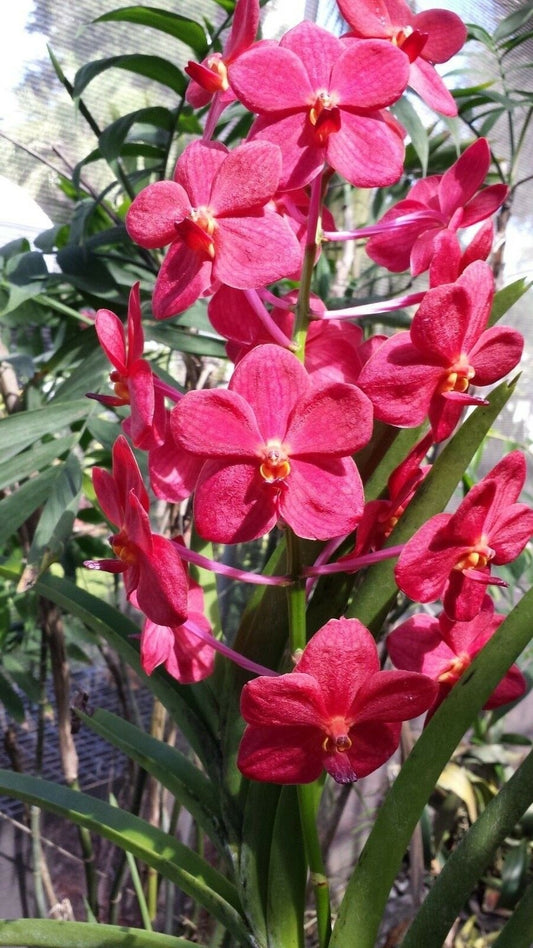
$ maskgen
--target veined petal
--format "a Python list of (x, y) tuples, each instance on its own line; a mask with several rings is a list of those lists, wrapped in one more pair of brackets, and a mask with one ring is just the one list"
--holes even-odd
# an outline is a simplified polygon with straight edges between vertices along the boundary
[(210, 206), (217, 218), (224, 216), (234, 216), (249, 209), (264, 205), (273, 197), (278, 188), (282, 162), (280, 149), (268, 142), (250, 141), (239, 146), (230, 152), (218, 171), (214, 179), (211, 193)]
[(492, 384), (500, 379), (517, 366), (520, 361), (524, 346), (524, 339), (521, 333), (509, 328), (494, 326), (485, 331), (471, 350), (469, 357), (470, 363), (475, 370), (474, 384), (481, 386)]
[(263, 536), (274, 527), (278, 519), (278, 491), (275, 485), (265, 483), (259, 472), (258, 464), (229, 464), (225, 461), (207, 461), (201, 470), (194, 496), (194, 509), (195, 525), (199, 535), (214, 542), (229, 543), (245, 542)]
[(127, 336), (128, 364), (131, 364), (142, 358), (144, 347), (144, 335), (142, 327), (142, 318), (140, 296), (140, 284), (138, 280), (131, 288), (128, 303)]
[(455, 546), (442, 543), (442, 533), (449, 523), (451, 515), (443, 513), (430, 518), (414, 535), (405, 546), (395, 567), (395, 578), (400, 589), (414, 601), (423, 602), (434, 601), (442, 596), (451, 571), (459, 558), (470, 550), (470, 546), (463, 544)]
[(323, 694), (328, 716), (342, 716), (353, 703), (355, 696), (365, 680), (380, 671), (380, 664), (375, 640), (366, 627), (356, 619), (341, 618), (330, 620), (311, 637), (295, 669), (316, 680)]
[(461, 226), (466, 227), (485, 219), (495, 213), (504, 202), (509, 194), (509, 190), (507, 186), (503, 184), (496, 184), (484, 188), (467, 203), (464, 209)]
[(465, 25), (458, 15), (445, 9), (431, 9), (419, 12), (414, 18), (413, 25), (415, 29), (427, 34), (427, 40), (422, 51), (422, 57), (432, 63), (443, 63), (447, 61), (460, 50), (466, 40), (467, 32)]
[(412, 341), (421, 353), (427, 354), (439, 360), (444, 367), (453, 364), (464, 350), (464, 340), (466, 335), (471, 313), (470, 297), (464, 288), (457, 283), (433, 287), (426, 293), (412, 321), (410, 332)]
[(231, 391), (237, 393), (251, 405), (264, 442), (274, 438), (284, 440), (292, 411), (297, 401), (309, 388), (309, 379), (305, 369), (293, 353), (272, 344), (265, 344), (254, 349), (237, 365), (229, 385)]
[(212, 182), (229, 153), (228, 148), (221, 143), (201, 140), (196, 140), (187, 146), (178, 159), (174, 174), (174, 180), (184, 189), (189, 199), (189, 207), (197, 208), (210, 205)]
[(439, 198), (442, 211), (450, 218), (457, 209), (464, 206), (473, 196), (484, 181), (489, 169), (491, 158), (489, 145), (486, 139), (480, 138), (467, 148), (458, 159), (442, 176), (439, 186)]
[(299, 459), (291, 459), (291, 471), (286, 480), (286, 489), (281, 492), (279, 498), (279, 511), (282, 518), (290, 525), (297, 535), (303, 538), (324, 540), (350, 533), (357, 525), (362, 514), (364, 505), (363, 489), (358, 471), (352, 458), (336, 458), (318, 457), (315, 462)]
[(258, 726), (265, 724), (282, 726), (291, 725), (303, 725), (322, 728), (326, 714), (322, 692), (320, 685), (313, 675), (301, 673), (298, 668), (294, 671), (274, 678), (259, 677), (246, 683), (241, 693), (240, 708), (242, 716), (247, 723)]
[(95, 326), (99, 342), (107, 357), (114, 367), (122, 374), (127, 374), (127, 360), (125, 334), (123, 324), (117, 315), (111, 311), (106, 309), (99, 309), (96, 315), (95, 322)]
[(290, 191), (304, 187), (312, 181), (323, 167), (325, 156), (325, 148), (316, 144), (313, 127), (301, 109), (292, 112), (261, 115), (253, 124), (250, 133), (251, 140), (269, 141), (279, 146), (282, 152), (282, 171), (280, 181), (280, 189)]
[(213, 268), (213, 276), (221, 282), (239, 289), (254, 289), (292, 274), (301, 266), (302, 252), (298, 239), (287, 221), (268, 206), (248, 216), (219, 218), (214, 236), (215, 246), (215, 256)]
[[(338, 0), (338, 4), (341, 14), (354, 32), (361, 37), (377, 37), (388, 38), (392, 36), (393, 28), (387, 0), (373, 0), (372, 4), (361, 0)], [(409, 18), (404, 23), (409, 24)], [(409, 10), (408, 17), (412, 16)]]
[(409, 74), (409, 61), (405, 54), (387, 40), (374, 39), (358, 40), (347, 39), (344, 44), (343, 53), (334, 60), (329, 89), (339, 95), (339, 103), (342, 107), (376, 111), (383, 108), (398, 100), (406, 88)]
[[(313, 88), (302, 60), (291, 50), (275, 44), (259, 44), (244, 52), (229, 68), (228, 75), (230, 84), (240, 100), (249, 110), (260, 114), (273, 112), (278, 113), (288, 110), (305, 109), (308, 105), (315, 90)], [(279, 81), (279, 76), (283, 76), (283, 82)]]
[[(329, 164), (356, 187), (379, 187), (392, 184), (399, 180), (403, 170), (404, 150), (403, 138), (394, 126), (387, 122), (385, 113), (379, 112), (368, 113), (361, 115), (343, 106), (341, 110), (341, 127), (339, 131), (332, 134), (327, 138), (326, 155)], [(397, 235), (395, 241), (402, 240)]]
[(358, 381), (359, 386), (371, 400), (374, 407), (375, 416), (386, 423), (407, 427), (415, 427), (423, 421), (427, 414), (432, 396), (443, 372), (443, 365), (425, 359), (419, 349), (413, 345), (408, 332), (400, 332), (386, 341), (375, 353), (362, 369)]
[(302, 395), (294, 407), (285, 438), (292, 456), (307, 457), (311, 455), (344, 457), (352, 454), (368, 443), (372, 434), (372, 405), (369, 399), (357, 386), (338, 382), (322, 387), (313, 387)]
[(379, 721), (388, 722), (409, 720), (427, 711), (437, 696), (438, 686), (433, 680), (416, 672), (391, 670), (381, 672), (366, 681), (357, 694), (351, 709), (357, 724), (368, 721), (375, 722)]
[(441, 114), (452, 117), (457, 115), (458, 110), (457, 103), (433, 65), (420, 56), (410, 64), (408, 85), (415, 91), (426, 104)]
[(229, 62), (253, 44), (259, 25), (260, 11), (259, 0), (239, 0), (236, 4), (230, 33), (224, 49), (224, 58)]
[(172, 242), (177, 236), (176, 225), (186, 217), (192, 208), (188, 195), (181, 185), (173, 181), (159, 181), (147, 186), (134, 200), (126, 214), (126, 228), (131, 238), (142, 247), (150, 249), (160, 248)]
[(258, 457), (258, 449), (263, 445), (263, 439), (252, 410), (247, 401), (236, 392), (222, 389), (214, 389), (207, 391), (189, 391), (171, 411), (170, 424), (172, 434), (177, 443), (188, 451), (205, 458), (231, 458), (253, 459)]
[(123, 435), (119, 435), (114, 444), (112, 452), (113, 462), (113, 478), (122, 494), (124, 508), (126, 499), (133, 490), (145, 511), (149, 510), (150, 502), (139, 467), (127, 440)]
[(240, 771), (248, 778), (272, 783), (287, 784), (309, 783), (317, 779), (324, 770), (322, 744), (324, 738), (323, 732), (316, 728), (301, 726), (273, 727), (266, 725), (260, 727), (249, 725), (245, 731), (238, 751), (237, 764)]
[(179, 239), (170, 247), (163, 261), (155, 284), (152, 302), (153, 315), (157, 319), (163, 319), (181, 313), (195, 302), (202, 294), (208, 290), (212, 282), (212, 261), (204, 258)]
[(433, 616), (425, 614), (419, 614), (407, 620), (397, 627), (387, 636), (386, 643), (389, 656), (395, 667), (404, 670), (423, 673), (436, 680), (443, 670), (449, 667), (451, 661), (455, 658), (457, 653), (443, 640), (438, 620)]
[(343, 53), (343, 43), (329, 31), (310, 21), (303, 21), (285, 33), (280, 42), (280, 47), (290, 51), (299, 57), (307, 74), (312, 91), (316, 95), (319, 90), (330, 90), (335, 91), (330, 84), (330, 78), (334, 64)]
[(152, 534), (152, 550), (145, 553), (139, 561), (139, 579), (136, 591), (136, 598), (139, 607), (155, 624), (173, 626), (179, 625), (187, 619), (187, 576), (182, 560), (171, 541), (157, 534)]
[(400, 739), (401, 722), (373, 722), (366, 720), (360, 726), (356, 723), (350, 730), (350, 738), (353, 744), (347, 752), (353, 770), (359, 780), (371, 773), (387, 761), (398, 747)]

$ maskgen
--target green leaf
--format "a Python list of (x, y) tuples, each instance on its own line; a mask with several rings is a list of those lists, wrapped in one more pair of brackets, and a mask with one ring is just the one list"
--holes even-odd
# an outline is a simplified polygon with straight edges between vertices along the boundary
[[(511, 396), (517, 383), (515, 379), (512, 383), (504, 382), (491, 392), (488, 398), (489, 405), (476, 408), (446, 445), (394, 530), (386, 546), (403, 544), (433, 515), (442, 511), (452, 496), (473, 456), (505, 404)], [(394, 578), (394, 560), (389, 558), (368, 569), (346, 613), (356, 617), (376, 634), (380, 629), (392, 602), (397, 593), (397, 587)]]
[(64, 454), (70, 450), (75, 442), (76, 437), (71, 435), (36, 444), (18, 454), (4, 463), (0, 464), (0, 491), (7, 487), (25, 479), (49, 466)]
[(25, 714), (24, 705), (22, 700), (2, 671), (0, 669), (0, 701), (4, 706), (7, 714), (19, 723), (23, 722), (25, 718)]
[(190, 940), (161, 933), (148, 932), (142, 929), (104, 924), (46, 919), (25, 918), (14, 920), (0, 920), (0, 945), (12, 948), (190, 948), (191, 944)]
[(79, 69), (75, 77), (73, 89), (73, 97), (78, 98), (93, 79), (108, 69), (115, 68), (126, 70), (158, 82), (174, 91), (180, 98), (184, 95), (187, 83), (183, 73), (170, 61), (157, 56), (142, 54), (126, 54), (90, 62)]
[(533, 884), (530, 884), (515, 910), (503, 929), (493, 944), (492, 948), (530, 948), (533, 943)]
[(498, 43), (510, 36), (518, 30), (532, 18), (533, 14), (533, 1), (529, 0), (529, 2), (521, 2), (520, 8), (507, 16), (500, 21), (493, 35), (494, 42)]
[[(34, 577), (31, 584), (32, 586), (37, 576), (51, 561), (59, 559), (63, 553), (65, 541), (70, 537), (75, 517), (78, 509), (82, 483), (82, 473), (79, 459), (71, 453), (64, 463), (53, 468), (56, 472), (56, 477), (38, 522), (28, 556), (28, 565)], [(27, 590), (31, 586), (27, 584), (23, 587)]]
[(423, 175), (427, 174), (428, 161), (429, 157), (429, 143), (427, 130), (413, 104), (405, 96), (395, 104), (393, 111), (395, 115), (406, 130), (410, 138), (414, 149), (419, 159)]
[(53, 486), (57, 476), (56, 468), (49, 468), (27, 481), (13, 493), (6, 496), (0, 502), (0, 550), (17, 530), (40, 506), (44, 504)]
[(78, 618), (91, 629), (104, 637), (125, 661), (132, 666), (146, 686), (159, 698), (178, 725), (208, 771), (220, 775), (220, 750), (213, 736), (217, 723), (209, 692), (200, 684), (182, 686), (169, 677), (163, 669), (156, 669), (150, 677), (146, 676), (141, 667), (137, 640), (140, 630), (135, 623), (107, 603), (76, 586), (68, 580), (48, 574), (39, 579), (36, 585), (37, 591)]
[(109, 162), (114, 160), (120, 156), (127, 137), (132, 127), (141, 123), (163, 129), (167, 135), (174, 129), (176, 120), (176, 112), (162, 107), (150, 107), (137, 110), (121, 117), (105, 128), (99, 137), (99, 148), (102, 156)]
[(533, 285), (533, 281), (523, 277), (500, 289), (496, 294), (495, 293), (488, 325), (493, 325), (501, 319), (512, 307)]
[(86, 725), (139, 764), (159, 781), (188, 810), (218, 848), (226, 857), (226, 843), (221, 831), (222, 819), (219, 804), (219, 795), (214, 785), (183, 753), (163, 742), (155, 739), (120, 717), (102, 709), (97, 709), (92, 715), (78, 713)]
[[(521, 600), (473, 662), (435, 714), (422, 733), (379, 809), (373, 828), (349, 883), (340, 907), (329, 948), (374, 948), (378, 929), (391, 887), (416, 824), (443, 768), (466, 730), (507, 670), (531, 639), (531, 611), (533, 607), (533, 588)], [(432, 935), (431, 942), (417, 941), (417, 945), (443, 943)], [(531, 800), (532, 779), (530, 774), (528, 792)]]
[(254, 943), (241, 915), (237, 892), (234, 886), (195, 852), (172, 836), (134, 815), (88, 795), (40, 778), (0, 770), (0, 788), (2, 792), (55, 813), (102, 836), (129, 852), (180, 887), (183, 891), (202, 905), (246, 946)]
[[(402, 948), (416, 948), (420, 945), (445, 942), (448, 932), (480, 876), (491, 863), (497, 848), (512, 831), (517, 821), (533, 800), (533, 752), (531, 752), (510, 779), (490, 802), (448, 859), (416, 916), (402, 944)], [(518, 890), (517, 886), (522, 883), (528, 863), (527, 843), (524, 839), (525, 847), (516, 846), (505, 861), (502, 882), (512, 880), (514, 897), (511, 904), (515, 903)]]
[(29, 446), (39, 441), (43, 436), (58, 433), (86, 416), (88, 411), (87, 399), (71, 401), (67, 404), (58, 404), (53, 402), (42, 408), (31, 411), (17, 413), (0, 420), (0, 456), (2, 460), (0, 471), (2, 470), (5, 462)]
[(170, 35), (188, 45), (200, 58), (204, 57), (207, 51), (207, 41), (203, 28), (195, 21), (187, 17), (158, 8), (139, 6), (132, 6), (113, 10), (97, 18), (92, 22), (115, 21), (126, 21), (155, 29)]
[(268, 885), (267, 918), (268, 944), (270, 948), (303, 948), (305, 894), (307, 870), (298, 805), (297, 788), (293, 786), (284, 786), (281, 790), (274, 823), (271, 842)]
[(193, 332), (173, 326), (164, 327), (160, 330), (154, 326), (150, 326), (147, 335), (149, 339), (168, 346), (178, 352), (221, 358), (226, 358), (225, 341), (213, 334), (208, 335), (200, 332)]

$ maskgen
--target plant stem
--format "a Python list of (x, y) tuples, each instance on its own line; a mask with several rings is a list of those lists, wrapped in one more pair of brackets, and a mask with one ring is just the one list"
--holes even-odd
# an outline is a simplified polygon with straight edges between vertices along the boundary
[[(298, 786), (298, 801), (306, 856), (309, 867), (311, 883), (314, 892), (317, 920), (319, 948), (326, 948), (331, 934), (331, 916), (328, 881), (326, 876), (318, 834), (316, 818), (317, 804), (320, 798), (320, 790), (317, 782)], [(301, 576), (301, 553), (299, 539), (289, 527), (286, 534), (288, 570), (290, 575), (295, 576), (295, 582), (288, 589), (289, 628), (290, 650), (293, 655), (304, 649), (307, 641), (306, 630), (306, 591), (305, 580)]]

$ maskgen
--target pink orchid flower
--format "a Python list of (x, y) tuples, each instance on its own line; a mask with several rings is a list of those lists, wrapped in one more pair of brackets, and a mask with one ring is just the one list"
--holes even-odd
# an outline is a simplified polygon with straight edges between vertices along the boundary
[(128, 600), (154, 622), (160, 625), (177, 626), (187, 619), (187, 574), (174, 542), (151, 531), (148, 512), (149, 500), (137, 463), (126, 439), (121, 435), (117, 439), (113, 448), (113, 463), (112, 474), (98, 466), (93, 469), (93, 484), (99, 502), (107, 519), (120, 528), (109, 540), (117, 559), (86, 561), (84, 565), (90, 568), (116, 573), (122, 573)]
[(469, 621), (475, 617), (481, 608), (487, 584), (506, 585), (503, 581), (491, 576), (491, 567), (509, 563), (520, 554), (533, 534), (533, 509), (517, 501), (526, 477), (526, 464), (524, 456), (519, 451), (512, 451), (470, 490), (454, 514), (444, 513), (431, 517), (410, 539), (401, 553), (395, 569), (395, 576), (399, 588), (414, 601), (425, 603), (442, 599), (445, 611), (450, 618), (459, 621)]
[(338, 383), (315, 387), (305, 369), (292, 353), (275, 345), (263, 345), (254, 349), (237, 365), (227, 390), (190, 391), (172, 411), (171, 420), (174, 439), (185, 449), (207, 459), (197, 482), (194, 501), (195, 524), (199, 535), (216, 542), (234, 543), (254, 539), (268, 533), (281, 519), (301, 537), (323, 539), (349, 533), (357, 525), (363, 506), (363, 492), (360, 477), (351, 455), (370, 440), (372, 426), (372, 415), (369, 401), (355, 386)]
[(354, 554), (350, 554), (348, 558), (357, 557), (367, 552), (379, 550), (391, 534), (421, 484), (431, 469), (431, 465), (422, 463), (432, 443), (431, 434), (428, 434), (412, 449), (402, 463), (393, 471), (388, 480), (388, 499), (378, 499), (367, 502), (358, 527)]
[[(438, 693), (428, 713), (429, 719), (470, 665), (472, 661), (494, 634), (505, 617), (494, 613), (494, 605), (489, 596), (485, 596), (479, 614), (469, 621), (454, 621), (442, 612), (437, 618), (426, 614), (419, 614), (409, 619), (394, 629), (387, 637), (387, 648), (392, 662), (397, 668), (422, 673), (436, 681), (439, 687)], [(526, 692), (526, 682), (517, 665), (512, 665), (482, 708), (492, 709), (516, 700)]]
[(258, 30), (260, 13), (259, 0), (237, 0), (230, 30), (222, 53), (212, 52), (200, 63), (190, 60), (184, 70), (191, 78), (186, 94), (186, 101), (195, 108), (202, 108), (217, 94), (222, 109), (236, 98), (230, 87), (228, 77), (228, 66), (253, 44)]
[(154, 374), (148, 362), (142, 358), (144, 347), (144, 335), (142, 327), (139, 282), (130, 289), (127, 323), (127, 336), (120, 318), (110, 310), (104, 309), (97, 310), (95, 324), (99, 342), (114, 368), (110, 375), (115, 391), (115, 396), (88, 393), (88, 397), (96, 399), (105, 405), (114, 406), (131, 405), (131, 415), (128, 425), (128, 432), (135, 446), (145, 450), (162, 443), (166, 424), (164, 397), (156, 387)]
[(251, 139), (273, 142), (280, 147), (283, 157), (283, 168), (280, 186), (288, 190), (300, 188), (312, 181), (326, 162), (355, 186), (372, 187), (392, 184), (402, 175), (404, 154), (403, 131), (384, 109), (399, 99), (406, 87), (409, 65), (407, 58), (389, 43), (382, 40), (342, 41), (314, 23), (304, 22), (290, 30), (279, 42), (257, 45), (246, 51), (229, 69), (230, 83), (245, 106), (259, 115), (251, 130)]
[(458, 230), (487, 219), (502, 205), (508, 194), (509, 188), (503, 184), (492, 185), (480, 190), (489, 170), (491, 160), (490, 149), (486, 139), (481, 138), (468, 147), (454, 164), (442, 175), (434, 175), (418, 181), (412, 187), (407, 197), (388, 210), (381, 219), (380, 224), (388, 224), (407, 214), (414, 216), (412, 223), (403, 225), (400, 236), (394, 230), (378, 234), (370, 238), (366, 246), (367, 253), (373, 261), (394, 272), (410, 269), (414, 277), (428, 269), (435, 251), (436, 236), (445, 229), (456, 235)]
[[(195, 683), (213, 674), (215, 651), (207, 642), (201, 640), (198, 635), (188, 629), (186, 624), (171, 627), (159, 625), (147, 618), (142, 631), (140, 645), (141, 663), (146, 675), (151, 675), (155, 668), (163, 664), (167, 672), (174, 678), (183, 684)], [(204, 614), (204, 598), (201, 586), (189, 577), (188, 602), (188, 620), (207, 634), (212, 634), (211, 627)]]
[(413, 672), (382, 671), (375, 642), (371, 634), (357, 619), (331, 619), (312, 637), (293, 671), (275, 678), (260, 677), (247, 683), (241, 693), (241, 713), (247, 724), (239, 749), (237, 764), (242, 773), (250, 779), (283, 784), (299, 784), (314, 781), (325, 769), (338, 783), (349, 783), (366, 776), (385, 763), (398, 747), (402, 722), (422, 714), (432, 704), (437, 692), (437, 685), (427, 677)]
[(278, 148), (268, 142), (246, 142), (230, 152), (223, 144), (196, 140), (188, 146), (177, 161), (173, 180), (156, 182), (143, 189), (133, 202), (125, 219), (129, 235), (141, 246), (150, 249), (171, 245), (164, 259), (155, 284), (152, 305), (155, 318), (165, 318), (184, 311), (201, 296), (210, 293), (220, 283), (243, 289), (266, 285), (295, 272), (302, 262), (301, 248), (291, 226), (276, 211), (271, 201), (278, 189), (282, 155)]
[(461, 19), (453, 12), (443, 9), (429, 9), (415, 15), (404, 0), (337, 0), (340, 10), (351, 29), (351, 35), (363, 38), (381, 38), (389, 40), (406, 54), (410, 63), (408, 83), (430, 107), (448, 116), (457, 116), (457, 105), (434, 68), (434, 63), (444, 63), (460, 50), (466, 40), (467, 30)]
[(523, 348), (523, 337), (516, 331), (506, 327), (486, 328), (493, 298), (494, 282), (490, 266), (481, 260), (469, 265), (455, 283), (434, 287), (427, 292), (414, 317), (409, 331), (397, 333), (384, 343), (362, 369), (358, 383), (373, 402), (376, 417), (389, 424), (414, 428), (429, 414), (434, 440), (439, 442), (448, 437), (454, 429), (466, 405), (484, 403), (482, 399), (470, 393), (470, 385), (487, 386), (501, 379), (519, 363)]

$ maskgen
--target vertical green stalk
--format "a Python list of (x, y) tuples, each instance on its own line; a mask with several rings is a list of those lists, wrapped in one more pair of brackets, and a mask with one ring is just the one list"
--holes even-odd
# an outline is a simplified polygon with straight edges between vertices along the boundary
[[(331, 934), (331, 918), (328, 880), (326, 876), (318, 834), (316, 819), (317, 802), (320, 798), (316, 782), (298, 786), (298, 801), (306, 856), (309, 867), (311, 884), (314, 892), (317, 920), (319, 948), (326, 948)], [(304, 648), (307, 640), (306, 631), (306, 606), (305, 581), (301, 576), (301, 554), (299, 540), (292, 530), (286, 529), (288, 572), (295, 582), (287, 588), (288, 598), (290, 650), (293, 655)]]
[(321, 173), (312, 181), (306, 246), (304, 254), (298, 299), (296, 306), (293, 336), (296, 347), (295, 353), (302, 363), (304, 360), (305, 341), (309, 324), (311, 282), (318, 248), (318, 235), (319, 231), (323, 181), (323, 177)]

